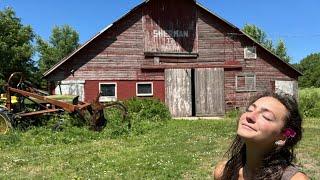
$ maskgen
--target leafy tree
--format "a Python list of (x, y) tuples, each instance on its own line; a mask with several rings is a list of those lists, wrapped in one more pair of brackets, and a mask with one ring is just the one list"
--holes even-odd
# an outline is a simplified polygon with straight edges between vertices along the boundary
[(279, 41), (276, 47), (275, 48), (275, 54), (279, 56), (282, 59), (287, 62), (289, 62), (291, 58), (289, 58), (291, 57), (287, 55), (287, 49), (283, 40), (279, 40)]
[(68, 25), (64, 25), (60, 27), (58, 26), (57, 26), (53, 28), (52, 33), (48, 42), (39, 37), (37, 37), (37, 50), (39, 53), (40, 58), (39, 60), (39, 64), (40, 72), (43, 73), (49, 69), (55, 64), (72, 52), (78, 47), (79, 47), (79, 34)]
[(285, 44), (283, 40), (279, 40), (278, 44), (275, 46), (274, 46), (272, 41), (268, 39), (267, 40), (267, 35), (263, 30), (258, 27), (254, 25), (249, 24), (245, 24), (243, 31), (244, 32), (254, 39), (260, 44), (278, 56), (283, 60), (287, 62), (289, 62), (291, 58), (287, 54), (287, 50)]
[(243, 29), (244, 32), (254, 39), (259, 43), (265, 46), (266, 47), (271, 48), (268, 50), (272, 50), (273, 45), (272, 41), (267, 39), (267, 35), (266, 34), (263, 30), (256, 26), (255, 25), (245, 24), (244, 28)]
[(0, 82), (4, 82), (9, 78), (10, 74), (17, 71), (22, 72), (27, 76), (33, 77), (33, 75), (36, 71), (35, 63), (32, 58), (34, 51), (32, 44), (35, 34), (30, 26), (25, 26), (21, 24), (21, 20), (17, 17), (13, 9), (11, 8), (6, 8), (2, 11), (0, 11)]
[(295, 66), (304, 74), (303, 76), (299, 78), (299, 86), (302, 87), (320, 87), (320, 53), (314, 53), (309, 55), (300, 61), (300, 63)]

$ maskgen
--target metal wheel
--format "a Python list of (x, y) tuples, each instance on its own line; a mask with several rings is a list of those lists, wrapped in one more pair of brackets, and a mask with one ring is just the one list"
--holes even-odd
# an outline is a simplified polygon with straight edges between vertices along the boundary
[(10, 122), (10, 118), (8, 116), (5, 112), (0, 112), (0, 134), (6, 134), (12, 127)]

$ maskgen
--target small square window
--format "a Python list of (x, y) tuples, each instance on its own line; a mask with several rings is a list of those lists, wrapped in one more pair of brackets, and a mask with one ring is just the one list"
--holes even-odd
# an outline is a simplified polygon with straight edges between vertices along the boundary
[(253, 74), (245, 74), (243, 75), (237, 75), (236, 78), (236, 91), (256, 91), (256, 76)]
[(138, 82), (136, 85), (136, 92), (137, 96), (153, 96), (153, 83), (151, 82)]
[(256, 47), (252, 46), (253, 47), (245, 47), (244, 50), (244, 59), (255, 59), (257, 58)]
[(99, 91), (101, 94), (100, 99), (98, 99), (102, 102), (111, 101), (116, 101), (117, 99), (117, 94), (116, 83), (100, 83), (99, 86)]

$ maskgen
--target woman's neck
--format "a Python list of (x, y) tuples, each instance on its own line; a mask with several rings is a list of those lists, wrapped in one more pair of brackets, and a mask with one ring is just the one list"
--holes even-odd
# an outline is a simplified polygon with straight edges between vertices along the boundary
[(262, 161), (265, 155), (265, 154), (270, 150), (264, 147), (261, 147), (256, 144), (254, 144), (246, 143), (246, 163), (244, 169), (246, 173), (253, 175), (256, 174), (257, 169), (261, 166)]

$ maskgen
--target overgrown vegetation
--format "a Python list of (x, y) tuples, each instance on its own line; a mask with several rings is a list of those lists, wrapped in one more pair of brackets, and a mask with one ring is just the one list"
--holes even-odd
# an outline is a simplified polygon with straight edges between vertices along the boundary
[(304, 117), (320, 117), (320, 88), (307, 88), (299, 91), (299, 102), (300, 110)]
[[(136, 134), (142, 134), (152, 129), (156, 128), (165, 124), (171, 117), (170, 113), (168, 109), (164, 104), (164, 103), (156, 99), (150, 98), (134, 98), (124, 102), (128, 109), (128, 113), (127, 122), (123, 122), (122, 114), (120, 110), (114, 109), (108, 109), (105, 111), (105, 115), (108, 120), (107, 127), (106, 126), (107, 131), (112, 131), (110, 136), (116, 136), (129, 133)], [(129, 131), (129, 126), (131, 128)]]
[[(105, 109), (105, 118), (107, 119), (107, 123), (104, 131), (105, 135), (111, 138), (117, 137), (123, 135), (127, 135), (134, 134), (132, 135), (142, 134), (147, 132), (152, 129), (159, 127), (165, 124), (171, 117), (170, 113), (168, 109), (164, 104), (164, 103), (156, 99), (150, 98), (134, 98), (124, 102), (124, 103), (128, 109), (128, 113), (127, 117), (123, 120), (123, 112), (116, 108), (109, 108)], [(89, 118), (81, 119), (65, 113), (66, 114), (55, 114), (51, 116), (41, 116), (40, 118), (24, 119), (16, 123), (15, 127), (19, 130), (26, 130), (31, 129), (42, 126), (43, 129), (51, 130), (56, 131), (62, 131), (75, 128), (86, 128), (90, 125)]]

